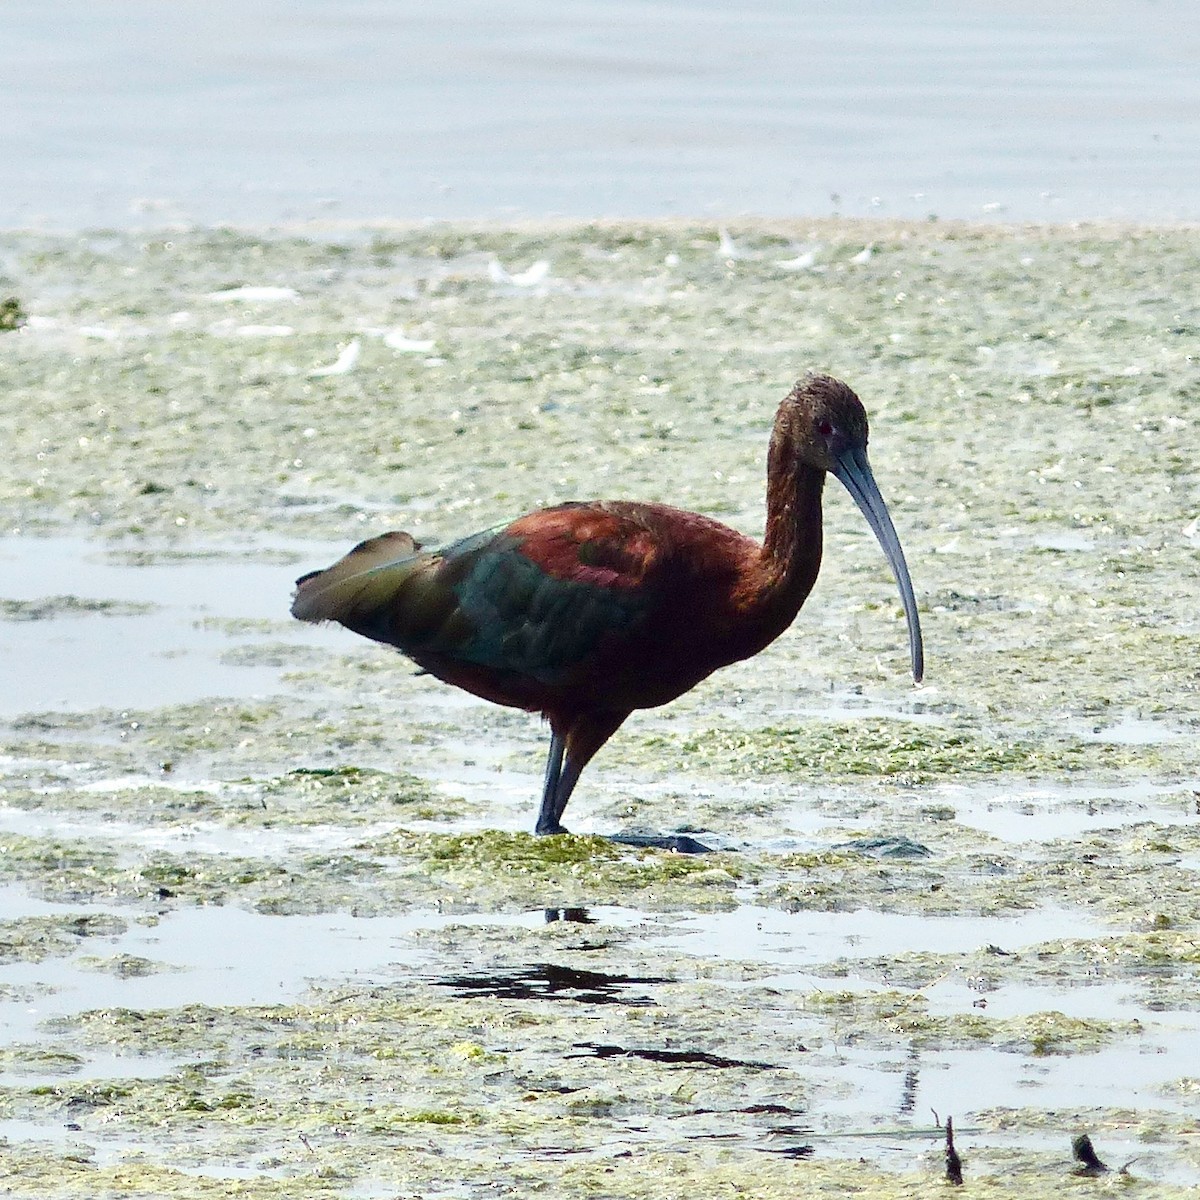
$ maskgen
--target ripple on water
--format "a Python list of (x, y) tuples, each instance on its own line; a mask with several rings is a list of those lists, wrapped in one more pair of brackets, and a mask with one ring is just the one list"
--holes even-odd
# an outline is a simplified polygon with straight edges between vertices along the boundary
[(967, 953), (992, 944), (1011, 949), (1046, 941), (1104, 932), (1104, 927), (1071, 910), (1050, 907), (1028, 910), (1012, 916), (930, 916), (863, 909), (841, 912), (803, 910), (793, 913), (748, 904), (730, 911), (690, 915), (673, 921), (671, 930), (661, 939), (663, 947), (698, 956), (758, 962), (795, 970), (848, 957), (859, 958), (926, 952), (946, 954)]
[[(536, 927), (545, 922), (544, 911), (509, 914), (457, 914), (421, 911), (391, 917), (365, 918), (343, 913), (296, 916), (266, 915), (231, 906), (177, 908), (149, 924), (132, 923), (124, 933), (107, 938), (88, 938), (85, 953), (144, 958), (167, 969), (145, 975), (121, 977), (85, 969), (74, 957), (4, 964), (0, 969), (0, 981), (18, 988), (35, 983), (45, 991), (34, 1000), (0, 1001), (0, 1044), (30, 1039), (45, 1019), (108, 1007), (155, 1009), (191, 1004), (242, 1005), (281, 1003), (293, 1000), (311, 983), (323, 978), (366, 983), (389, 978), (397, 963), (411, 968), (426, 962), (429, 953), (410, 937), (416, 932), (460, 923)], [(7, 889), (5, 916), (81, 912), (80, 906), (20, 902), (16, 889)]]
[(301, 626), (288, 615), (294, 580), (301, 568), (280, 558), (322, 562), (334, 552), (326, 545), (291, 544), (285, 553), (252, 547), (218, 550), (195, 547), (188, 553), (147, 559), (101, 548), (84, 538), (20, 538), (1, 539), (2, 598), (20, 601), (56, 596), (153, 605), (148, 612), (126, 615), (70, 611), (36, 620), (0, 621), (0, 669), (7, 683), (0, 697), (0, 716), (43, 711), (84, 711), (95, 708), (149, 708), (215, 696), (240, 697), (268, 694), (279, 689), (280, 669), (274, 666), (221, 661), (232, 649), (259, 644), (265, 635), (212, 627), (207, 617), (279, 622), (268, 631), (271, 641), (295, 647), (340, 643), (333, 631)]

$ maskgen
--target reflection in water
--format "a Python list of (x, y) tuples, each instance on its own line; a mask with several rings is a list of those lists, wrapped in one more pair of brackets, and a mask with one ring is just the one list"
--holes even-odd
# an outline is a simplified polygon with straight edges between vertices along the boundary
[(625, 1057), (673, 1065), (700, 1065), (724, 1069), (737, 1068), (753, 1070), (774, 1070), (779, 1069), (775, 1064), (759, 1061), (735, 1059), (703, 1051), (673, 1050), (654, 1048), (628, 1048), (617, 1045), (588, 1042), (574, 1043), (574, 1049), (583, 1052), (578, 1054), (565, 1054), (564, 1058), (594, 1057), (599, 1058)]
[(547, 924), (558, 922), (571, 922), (583, 924), (594, 924), (598, 921), (591, 916), (586, 908), (578, 907), (568, 907), (566, 908), (548, 908), (544, 910), (545, 920)]
[(962, 1163), (954, 1144), (953, 1127), (952, 1117), (948, 1115), (945, 1124), (945, 1179), (954, 1186), (962, 1186), (963, 1180)]
[(801, 1159), (811, 1157), (815, 1152), (815, 1147), (809, 1143), (779, 1147), (771, 1146), (759, 1147), (763, 1152), (774, 1154), (791, 1159)]
[(441, 978), (431, 981), (437, 986), (453, 988), (459, 998), (478, 995), (501, 999), (524, 1000), (549, 999), (598, 1004), (616, 1003), (634, 1007), (654, 1006), (657, 1002), (648, 996), (628, 993), (625, 989), (633, 985), (648, 985), (672, 982), (668, 977), (638, 977), (584, 970), (550, 963), (537, 964)]
[(1089, 1135), (1085, 1133), (1075, 1137), (1072, 1142), (1072, 1151), (1074, 1159), (1082, 1165), (1074, 1173), (1083, 1176), (1094, 1177), (1108, 1172), (1109, 1168), (1097, 1155)]
[(918, 1046), (915, 1042), (910, 1045), (909, 1056), (909, 1065), (904, 1074), (900, 1105), (898, 1110), (901, 1115), (911, 1114), (915, 1109), (920, 1076), (920, 1051)]

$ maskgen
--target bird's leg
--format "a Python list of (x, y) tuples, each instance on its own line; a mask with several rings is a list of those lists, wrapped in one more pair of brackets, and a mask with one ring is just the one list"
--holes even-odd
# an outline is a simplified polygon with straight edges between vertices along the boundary
[(565, 739), (565, 762), (559, 779), (555, 802), (555, 822), (559, 823), (581, 773), (590, 760), (625, 720), (627, 713), (593, 714), (578, 717), (571, 726)]
[(538, 836), (565, 832), (560, 823), (562, 807), (558, 806), (556, 799), (560, 786), (565, 745), (565, 739), (557, 732), (553, 730), (547, 763), (541, 805), (535, 831)]
[(568, 802), (585, 764), (569, 759), (560, 777), (555, 802), (555, 821), (560, 824), (562, 815)]
[[(561, 819), (581, 773), (591, 759), (622, 723), (628, 714), (594, 714), (577, 716), (563, 734), (553, 727), (541, 806), (535, 830), (536, 835), (551, 835), (569, 832), (561, 825)], [(625, 833), (608, 836), (609, 840), (634, 846), (673, 850), (682, 853), (706, 853), (712, 848), (686, 834), (659, 835), (655, 834)]]
[[(555, 823), (561, 832), (561, 817), (584, 767), (621, 724), (627, 714), (595, 714), (578, 718), (571, 726), (565, 740), (565, 761), (558, 781), (555, 805)], [(636, 846), (671, 850), (682, 853), (702, 853), (710, 851), (711, 847), (686, 834), (649, 834), (628, 833), (607, 835), (610, 841)]]

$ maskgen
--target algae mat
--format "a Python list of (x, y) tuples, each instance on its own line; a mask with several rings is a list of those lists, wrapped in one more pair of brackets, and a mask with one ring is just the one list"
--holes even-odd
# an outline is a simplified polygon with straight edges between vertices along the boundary
[[(831, 222), (714, 228), (674, 224), (3, 235), (0, 241), (0, 512), (0, 664), (5, 672), (0, 791), (0, 1178), (10, 1195), (56, 1196), (903, 1195), (924, 1194), (943, 1177), (941, 1122), (953, 1115), (967, 1186), (1022, 1198), (1074, 1187), (1146, 1196), (1190, 1194), (1200, 1180), (1200, 838), (1197, 393), (1199, 237), (1190, 229), (988, 229)], [(830, 487), (823, 577), (793, 630), (757, 659), (721, 673), (672, 706), (633, 718), (590, 768), (570, 809), (574, 838), (530, 838), (544, 738), (534, 719), (460, 698), (380, 649), (287, 620), (291, 580), (367, 534), (400, 527), (433, 544), (551, 501), (602, 495), (670, 501), (761, 531), (765, 439), (778, 398), (809, 367), (846, 377), (872, 413), (872, 461), (907, 551), (927, 628), (927, 683), (908, 688), (903, 622), (886, 565), (848, 498)], [(688, 830), (717, 849), (696, 857), (621, 847), (589, 833)], [(1086, 1132), (1111, 1171), (1075, 1177), (1071, 1141)]]

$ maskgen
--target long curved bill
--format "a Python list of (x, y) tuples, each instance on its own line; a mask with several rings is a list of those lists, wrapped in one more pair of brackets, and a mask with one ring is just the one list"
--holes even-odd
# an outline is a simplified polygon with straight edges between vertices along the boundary
[(916, 602), (904, 554), (887, 508), (873, 476), (864, 446), (851, 446), (838, 455), (833, 473), (851, 494), (877, 538), (888, 560), (898, 585), (905, 613), (909, 637), (913, 680), (921, 682), (924, 668), (923, 643)]

